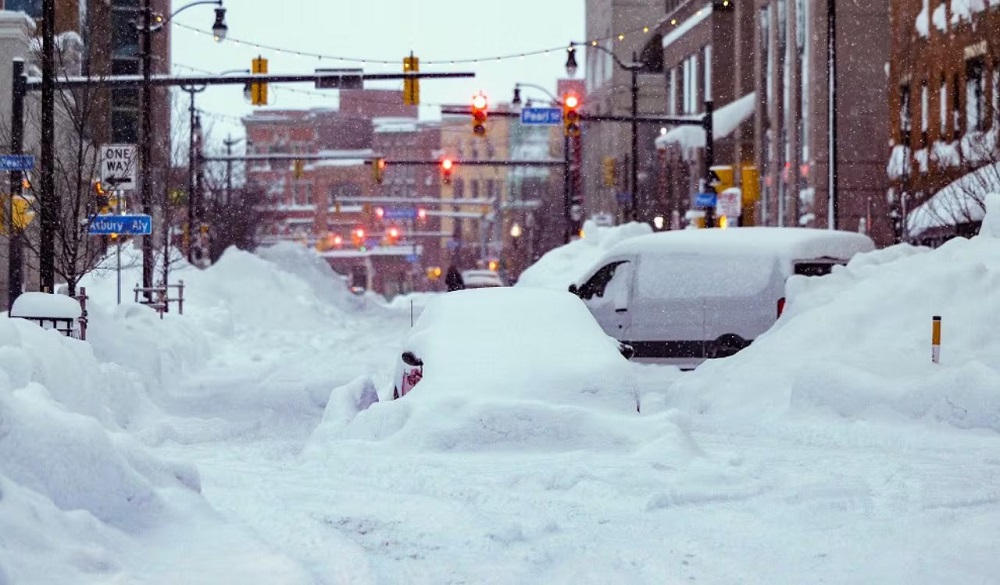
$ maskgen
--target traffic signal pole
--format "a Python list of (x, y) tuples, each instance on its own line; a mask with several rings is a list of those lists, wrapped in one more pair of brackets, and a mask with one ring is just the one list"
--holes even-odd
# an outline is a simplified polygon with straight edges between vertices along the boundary
[[(23, 239), (22, 226), (17, 226), (15, 220), (15, 199), (22, 196), (22, 171), (13, 169), (10, 173), (10, 198), (8, 203), (6, 227), (9, 239), (8, 268), (8, 300), (7, 307), (9, 312), (23, 287)], [(23, 151), (24, 109), (25, 88), (24, 59), (15, 59), (13, 63), (12, 90), (12, 99), (11, 153), (19, 153)]]
[[(43, 65), (41, 78), (23, 77), (21, 83), (14, 84), (13, 93), (21, 91), (21, 100), (28, 91), (42, 91), (41, 174), (40, 214), (41, 218), (40, 257), (40, 288), (54, 291), (55, 269), (55, 249), (54, 240), (61, 204), (54, 187), (54, 121), (51, 115), (55, 92), (74, 89), (100, 89), (137, 88), (146, 93), (151, 87), (165, 87), (203, 85), (245, 85), (251, 83), (292, 83), (313, 82), (319, 87), (335, 88), (340, 86), (361, 84), (365, 81), (430, 78), (470, 78), (476, 76), (474, 72), (422, 73), (418, 72), (398, 73), (365, 73), (357, 71), (321, 71), (305, 74), (252, 74), (217, 76), (190, 76), (152, 75), (147, 67), (141, 75), (115, 75), (103, 77), (83, 76), (56, 76), (51, 56), (53, 43), (46, 41), (43, 45)], [(150, 236), (143, 236), (143, 288), (152, 286), (152, 252)], [(149, 144), (151, 107), (146, 106), (142, 115), (142, 161), (150, 160), (147, 148)], [(152, 169), (140, 169), (144, 176), (141, 185), (141, 201), (144, 212), (151, 211), (151, 182), (147, 178)], [(11, 129), (20, 124), (23, 129), (23, 107), (18, 120), (14, 119), (18, 112), (12, 107)], [(45, 18), (43, 24), (47, 38), (52, 38), (51, 29), (55, 18)], [(54, 12), (54, 0), (45, 0), (44, 14), (51, 16)], [(23, 154), (23, 146), (10, 154)], [(149, 43), (147, 38), (144, 51), (148, 53)]]

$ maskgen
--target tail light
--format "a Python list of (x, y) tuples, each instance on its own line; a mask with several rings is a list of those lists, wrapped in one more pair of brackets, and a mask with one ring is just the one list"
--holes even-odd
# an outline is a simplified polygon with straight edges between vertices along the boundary
[(777, 302), (777, 316), (779, 319), (782, 314), (785, 307), (786, 299), (784, 298), (780, 298)]

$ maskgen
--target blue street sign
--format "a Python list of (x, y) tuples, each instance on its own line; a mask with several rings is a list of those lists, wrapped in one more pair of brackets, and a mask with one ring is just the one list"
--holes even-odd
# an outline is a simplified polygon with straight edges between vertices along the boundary
[(152, 233), (152, 218), (148, 215), (97, 215), (92, 218), (88, 230), (88, 235), (108, 235), (112, 234), (129, 235), (147, 235)]
[(520, 120), (522, 125), (558, 125), (562, 123), (562, 111), (558, 108), (544, 107), (546, 108), (523, 108), (521, 111), (521, 116)]
[(34, 169), (34, 156), (25, 154), (15, 155), (11, 154), (0, 155), (0, 171), (30, 170)]
[(385, 208), (383, 214), (383, 218), (391, 220), (410, 219), (417, 219), (417, 208)]
[(416, 263), (420, 261), (420, 256), (418, 255), (407, 255), (406, 259), (408, 263)]
[(695, 200), (695, 207), (715, 207), (717, 203), (717, 193), (697, 193)]
[(621, 205), (630, 204), (632, 200), (631, 193), (627, 192), (616, 192), (616, 202)]

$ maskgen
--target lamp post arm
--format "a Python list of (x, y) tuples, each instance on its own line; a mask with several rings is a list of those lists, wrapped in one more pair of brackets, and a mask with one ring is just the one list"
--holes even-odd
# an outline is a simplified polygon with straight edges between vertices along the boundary
[(560, 99), (555, 96), (549, 91), (540, 85), (536, 85), (531, 83), (524, 83), (518, 82), (515, 87), (528, 87), (539, 90), (544, 93), (554, 102), (560, 104), (562, 103)]
[[(154, 24), (150, 23), (150, 28), (155, 31), (161, 30), (162, 26), (170, 22), (176, 16), (183, 11), (189, 8), (200, 5), (210, 5), (223, 6), (223, 0), (196, 0), (177, 9), (164, 19)], [(128, 12), (140, 14), (151, 7), (147, 6), (146, 8), (140, 7), (115, 6), (111, 9), (115, 12)], [(136, 28), (141, 31), (144, 27), (140, 24), (136, 24)]]
[(599, 44), (578, 42), (574, 42), (569, 45), (573, 48), (582, 46), (585, 47), (597, 49), (611, 56), (614, 61), (621, 69), (628, 70), (638, 70), (644, 65), (639, 62), (634, 62), (629, 65), (620, 60), (612, 51)]

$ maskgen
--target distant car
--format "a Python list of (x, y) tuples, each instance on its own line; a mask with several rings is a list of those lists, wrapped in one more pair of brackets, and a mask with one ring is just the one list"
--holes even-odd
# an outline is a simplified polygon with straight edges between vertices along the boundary
[(635, 411), (639, 408), (636, 389), (631, 383), (634, 371), (629, 362), (633, 349), (605, 334), (580, 299), (560, 291), (505, 287), (491, 289), (458, 291), (435, 298), (422, 312), (405, 343), (395, 369), (393, 399), (405, 397), (419, 384), (419, 393), (465, 395), (472, 392), (477, 397), (521, 398), (577, 405), (600, 404), (618, 411)]
[(502, 280), (496, 272), (489, 270), (478, 269), (476, 270), (467, 270), (462, 272), (462, 276), (464, 287), (468, 289), (499, 287), (505, 286)]

